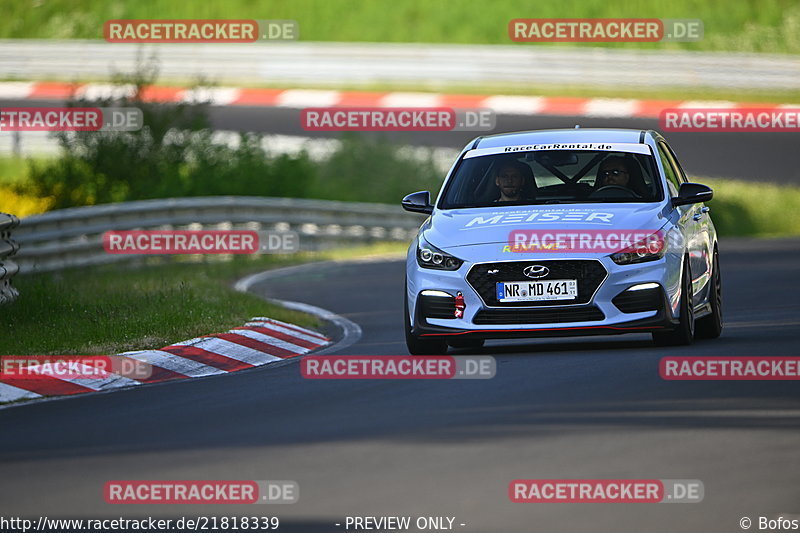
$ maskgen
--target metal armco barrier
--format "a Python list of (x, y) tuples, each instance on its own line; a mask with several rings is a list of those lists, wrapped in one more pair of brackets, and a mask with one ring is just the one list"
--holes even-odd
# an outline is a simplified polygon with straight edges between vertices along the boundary
[(211, 79), (223, 84), (263, 82), (303, 86), (368, 86), (384, 83), (403, 83), (413, 87), (428, 86), (431, 82), (461, 84), (514, 84), (520, 86), (551, 84), (555, 86), (574, 85), (624, 87), (698, 87), (796, 89), (800, 58), (787, 54), (702, 52), (549, 46), (382, 43), (353, 43), (295, 42), (239, 44), (190, 43), (125, 44), (83, 40), (23, 40), (0, 40), (0, 69), (7, 78), (23, 80), (46, 80), (107, 79), (111, 72), (129, 72), (135, 70), (141, 57), (158, 56), (161, 71), (174, 79)]
[(224, 196), (149, 200), (64, 209), (24, 218), (14, 236), (22, 247), (16, 259), (22, 274), (121, 261), (142, 260), (148, 256), (105, 253), (101, 235), (109, 230), (180, 229), (238, 229), (294, 231), (300, 235), (300, 250), (314, 250), (379, 241), (411, 241), (424, 217), (404, 211), (397, 205), (282, 198)]
[(12, 302), (18, 297), (18, 291), (11, 284), (11, 278), (18, 272), (19, 268), (17, 264), (8, 258), (18, 252), (19, 246), (17, 242), (11, 238), (11, 229), (15, 228), (19, 223), (19, 219), (13, 215), (0, 213), (0, 305)]

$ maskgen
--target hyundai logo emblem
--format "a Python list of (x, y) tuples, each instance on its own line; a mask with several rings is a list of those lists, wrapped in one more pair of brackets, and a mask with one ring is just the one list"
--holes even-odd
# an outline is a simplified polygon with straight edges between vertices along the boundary
[(530, 278), (541, 278), (547, 276), (549, 273), (549, 268), (541, 265), (528, 265), (523, 270), (523, 274)]

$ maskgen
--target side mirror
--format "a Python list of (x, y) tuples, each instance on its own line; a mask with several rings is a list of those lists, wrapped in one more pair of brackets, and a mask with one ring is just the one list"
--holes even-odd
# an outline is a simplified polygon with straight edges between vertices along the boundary
[(402, 207), (407, 211), (412, 212), (422, 213), (430, 215), (434, 209), (430, 202), (430, 193), (427, 191), (420, 191), (408, 195), (404, 197), (401, 203)]
[(699, 203), (706, 202), (712, 199), (713, 195), (713, 190), (709, 187), (705, 185), (696, 183), (684, 183), (680, 185), (678, 196), (672, 199), (672, 205), (675, 207), (682, 205), (694, 204)]

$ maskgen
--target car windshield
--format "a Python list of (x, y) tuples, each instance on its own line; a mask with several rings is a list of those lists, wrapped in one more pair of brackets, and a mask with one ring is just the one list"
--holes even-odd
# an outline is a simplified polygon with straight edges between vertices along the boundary
[(640, 153), (582, 150), (538, 150), (536, 151), (493, 154), (463, 158), (453, 177), (449, 180), (439, 207), (444, 209), (506, 205), (524, 205), (574, 203), (656, 202), (664, 198), (652, 156)]

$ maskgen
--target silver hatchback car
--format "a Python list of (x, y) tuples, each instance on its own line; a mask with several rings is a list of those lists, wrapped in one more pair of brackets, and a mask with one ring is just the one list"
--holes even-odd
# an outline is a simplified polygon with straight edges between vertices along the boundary
[(663, 137), (655, 131), (604, 129), (525, 131), (477, 138), (465, 147), (448, 174), (434, 203), (427, 191), (410, 194), (401, 201), (407, 211), (429, 214), (408, 250), (405, 287), (405, 333), (409, 352), (418, 355), (446, 353), (447, 347), (481, 347), (486, 339), (649, 332), (658, 345), (690, 344), (694, 338), (718, 338), (722, 329), (722, 291), (717, 235), (706, 205), (714, 193), (708, 186), (689, 182), (675, 155)]

